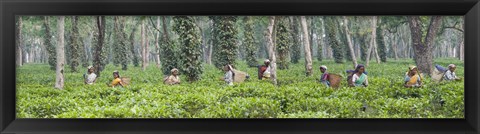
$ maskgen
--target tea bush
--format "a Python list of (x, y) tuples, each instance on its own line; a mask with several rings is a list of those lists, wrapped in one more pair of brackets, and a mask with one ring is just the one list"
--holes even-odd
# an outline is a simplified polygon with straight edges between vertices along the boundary
[[(94, 85), (83, 85), (83, 73), (73, 73), (66, 67), (64, 90), (54, 89), (55, 72), (49, 69), (49, 64), (27, 64), (17, 69), (16, 88), (16, 109), (18, 118), (464, 118), (464, 81), (434, 83), (427, 76), (424, 80), (425, 86), (421, 88), (404, 88), (402, 84), (404, 75), (409, 65), (413, 65), (413, 60), (406, 59), (379, 64), (373, 63), (367, 68), (369, 81), (369, 86), (365, 88), (359, 87), (346, 87), (345, 70), (354, 69), (350, 64), (339, 64), (329, 60), (320, 62), (314, 61), (314, 74), (311, 78), (305, 76), (304, 63), (290, 64), (289, 70), (277, 70), (278, 75), (278, 86), (274, 86), (270, 82), (257, 79), (257, 68), (251, 68), (243, 61), (237, 61), (236, 68), (251, 75), (250, 79), (243, 83), (230, 86), (219, 80), (224, 75), (222, 71), (211, 65), (204, 65), (204, 73), (199, 81), (192, 83), (187, 82), (184, 76), (180, 75), (182, 81), (180, 85), (169, 86), (162, 83), (164, 76), (160, 69), (150, 65), (144, 72), (140, 67), (129, 66), (127, 71), (120, 71), (120, 76), (131, 77), (131, 85), (121, 88), (112, 88), (105, 85), (112, 80), (112, 71), (122, 69), (108, 64)], [(328, 72), (343, 75), (340, 89), (327, 88), (318, 82), (322, 72), (317, 68), (321, 65), (328, 65)], [(445, 66), (452, 63), (457, 65), (456, 75), (464, 76), (463, 62), (454, 59), (436, 59), (434, 63)]]

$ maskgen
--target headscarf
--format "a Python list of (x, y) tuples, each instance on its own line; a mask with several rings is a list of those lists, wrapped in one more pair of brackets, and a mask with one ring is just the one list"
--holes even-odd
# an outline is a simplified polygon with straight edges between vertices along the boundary
[(448, 68), (452, 68), (457, 66), (453, 64), (449, 64), (448, 67)]
[(266, 62), (270, 63), (270, 60), (269, 59), (265, 59), (264, 62), (264, 63), (268, 63)]
[(90, 66), (87, 67), (88, 70), (92, 69), (94, 67), (90, 65)]
[(320, 68), (325, 68), (323, 69), (327, 70), (327, 67), (325, 65), (321, 65)]
[(412, 70), (418, 67), (413, 65), (411, 66), (409, 66), (409, 71), (413, 71)]
[(174, 68), (172, 70), (171, 68), (171, 73), (175, 72), (176, 70), (178, 73), (178, 69)]

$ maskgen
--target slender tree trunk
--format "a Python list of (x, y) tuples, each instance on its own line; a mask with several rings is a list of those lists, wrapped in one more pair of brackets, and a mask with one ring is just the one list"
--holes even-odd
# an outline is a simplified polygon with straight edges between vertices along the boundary
[(315, 25), (314, 24), (313, 16), (311, 16), (309, 17), (310, 23), (309, 22), (310, 26), (309, 39), (310, 49), (310, 53), (312, 57), (314, 53), (313, 50), (314, 45), (313, 41), (314, 43), (314, 38), (313, 33), (314, 35), (314, 29), (316, 29)]
[(19, 67), (17, 66), (21, 66), (23, 65), (22, 60), (23, 60), (22, 55), (22, 43), (23, 45), (22, 36), (22, 32), (21, 34), (22, 28), (22, 18), (21, 16), (17, 16), (17, 20), (16, 33), (17, 34), (16, 37), (16, 66)]
[(397, 43), (395, 34), (394, 36), (393, 34), (392, 37), (393, 35), (392, 39), (391, 43), (392, 41), (392, 47), (394, 54), (395, 61), (396, 60), (398, 60)]
[(147, 61), (145, 60), (147, 60), (146, 56), (147, 54), (146, 50), (145, 35), (145, 23), (143, 19), (140, 21), (142, 21), (141, 26), (141, 39), (142, 55), (142, 70), (145, 71), (147, 63)]
[(377, 16), (373, 16), (372, 23), (372, 33), (371, 37), (372, 35), (370, 46), (368, 49), (367, 53), (366, 66), (369, 66), (370, 56), (371, 58), (372, 49), (374, 48), (376, 40), (375, 35), (376, 37), (376, 30)]
[(344, 23), (345, 33), (347, 37), (347, 40), (350, 51), (350, 54), (352, 58), (353, 65), (356, 66), (357, 64), (356, 58), (353, 47), (350, 35), (350, 32), (348, 28), (348, 20), (346, 16), (343, 16), (344, 19)]
[(380, 58), (378, 52), (376, 38), (375, 36), (374, 46), (373, 50), (374, 49), (373, 53), (374, 52), (377, 64), (378, 63), (380, 63)]
[(269, 19), (269, 24), (267, 28), (266, 37), (268, 51), (271, 62), (270, 63), (271, 73), (271, 77), (270, 77), (273, 81), (274, 85), (277, 85), (276, 72), (276, 64), (275, 49), (274, 51), (275, 45), (273, 41), (273, 37), (272, 36), (274, 32), (273, 31), (274, 26), (275, 22), (275, 16), (270, 16)]
[(301, 23), (304, 35), (303, 37), (305, 42), (304, 48), (305, 52), (305, 62), (306, 76), (312, 76), (313, 74), (312, 60), (312, 56), (310, 52), (310, 43), (308, 37), (308, 30), (306, 21), (305, 16), (301, 16)]
[[(161, 67), (160, 54), (159, 43), (159, 39), (160, 31), (157, 31), (157, 33), (155, 39), (155, 53), (156, 51), (155, 55), (156, 63), (157, 68), (160, 68)], [(160, 26), (160, 17), (157, 17), (157, 22), (156, 27), (159, 28)]]
[(65, 62), (64, 51), (64, 21), (65, 17), (63, 16), (59, 16), (58, 21), (58, 25), (57, 23), (58, 29), (58, 41), (56, 49), (57, 55), (56, 76), (55, 88), (59, 89), (63, 89), (64, 85), (64, 66)]
[[(463, 61), (464, 59), (464, 35), (460, 36), (463, 38), (460, 39), (461, 41), (459, 45), (458, 44), (459, 48), (459, 60)], [(464, 21), (462, 21), (462, 25), (461, 23), (460, 27), (463, 31), (464, 30)], [(463, 33), (465, 32), (461, 32)]]
[(150, 31), (148, 27), (148, 24), (144, 24), (145, 40), (145, 62), (146, 60), (145, 65), (145, 69), (148, 65), (149, 66), (150, 57), (149, 48), (150, 45), (149, 32)]

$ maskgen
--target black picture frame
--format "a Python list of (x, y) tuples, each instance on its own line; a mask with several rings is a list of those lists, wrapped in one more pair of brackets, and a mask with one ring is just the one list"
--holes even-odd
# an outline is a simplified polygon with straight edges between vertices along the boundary
[[(138, 133), (337, 133), (451, 133), (474, 134), (479, 133), (479, 111), (480, 105), (478, 88), (480, 83), (478, 77), (480, 26), (480, 5), (478, 0), (201, 0), (65, 0), (0, 0), (0, 7), (0, 43), (0, 127), (1, 133)], [(465, 73), (465, 114), (465, 119), (15, 119), (15, 15), (465, 15)]]

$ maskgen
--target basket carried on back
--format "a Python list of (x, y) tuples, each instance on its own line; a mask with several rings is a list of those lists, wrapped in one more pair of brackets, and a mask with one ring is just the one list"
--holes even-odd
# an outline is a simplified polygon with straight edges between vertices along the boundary
[(127, 77), (120, 77), (121, 81), (122, 82), (124, 86), (126, 86), (130, 84), (131, 78)]
[(245, 72), (240, 71), (235, 69), (232, 70), (235, 75), (233, 81), (234, 79), (234, 82), (240, 83), (245, 81), (249, 75)]
[(337, 74), (329, 74), (329, 77), (330, 87), (335, 88), (336, 88), (340, 87), (341, 79), (342, 81), (342, 76), (341, 76)]
[(431, 76), (432, 80), (436, 82), (439, 82), (443, 80), (443, 75), (444, 77), (445, 72), (442, 72), (436, 69), (435, 68)]

